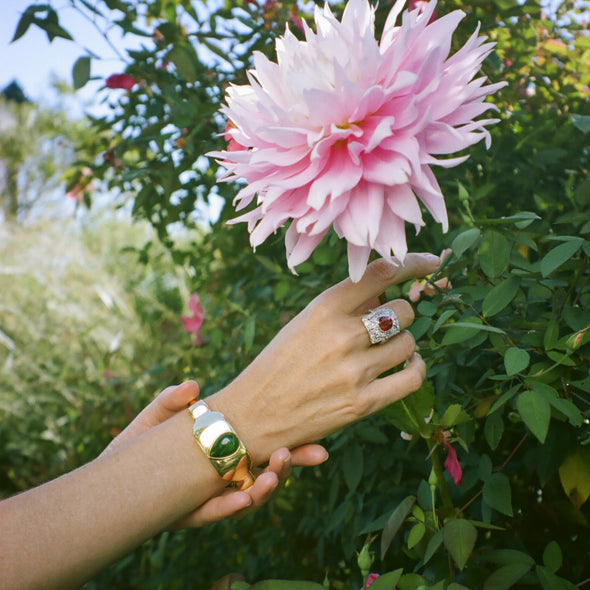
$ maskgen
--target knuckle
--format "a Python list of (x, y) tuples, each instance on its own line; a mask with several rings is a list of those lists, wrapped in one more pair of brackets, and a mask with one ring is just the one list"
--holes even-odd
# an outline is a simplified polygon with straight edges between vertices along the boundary
[(383, 258), (380, 258), (371, 263), (371, 271), (375, 278), (379, 281), (385, 283), (390, 283), (394, 280), (396, 276), (398, 271), (398, 267), (388, 260)]
[(358, 384), (359, 376), (358, 371), (353, 368), (350, 364), (346, 364), (340, 368), (339, 372), (339, 376), (343, 386), (344, 386), (345, 390), (355, 390)]

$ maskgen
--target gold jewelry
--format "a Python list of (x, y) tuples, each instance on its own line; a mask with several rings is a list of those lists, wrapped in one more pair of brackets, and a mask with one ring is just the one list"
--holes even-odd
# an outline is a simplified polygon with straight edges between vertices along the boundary
[(194, 403), (189, 407), (189, 412), (195, 420), (193, 427), (193, 435), (201, 449), (222, 479), (229, 482), (234, 487), (244, 490), (253, 485), (254, 477), (251, 471), (251, 458), (243, 443), (221, 412), (211, 411), (205, 402), (201, 400)]

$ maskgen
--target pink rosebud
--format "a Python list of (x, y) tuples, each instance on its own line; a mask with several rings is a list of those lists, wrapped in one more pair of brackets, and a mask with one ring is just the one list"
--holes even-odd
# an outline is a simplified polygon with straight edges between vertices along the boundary
[(132, 76), (128, 74), (121, 73), (119, 74), (112, 74), (106, 79), (105, 84), (106, 87), (112, 89), (123, 89), (129, 91), (131, 90), (136, 82)]
[(229, 120), (225, 127), (224, 138), (227, 143), (227, 151), (229, 152), (242, 150), (243, 146), (236, 141), (233, 136), (231, 132), (232, 129), (236, 129), (235, 125)]
[[(427, 296), (430, 297), (434, 296), (437, 292), (437, 290), (442, 290), (443, 292), (447, 292), (452, 288), (452, 284), (448, 278), (443, 278), (436, 281), (432, 284), (430, 284), (424, 279), (414, 281), (410, 287), (408, 295), (409, 299), (413, 302), (419, 302), (422, 293)], [(443, 250), (440, 256), (441, 263), (452, 253), (452, 249), (448, 248)]]
[[(428, 2), (424, 0), (410, 0), (408, 4), (408, 10), (413, 11), (411, 10), (419, 9), (421, 14), (427, 10), (428, 6)], [(436, 11), (433, 12), (428, 22), (428, 24), (432, 23), (437, 17)]]
[(462, 469), (457, 457), (457, 454), (455, 450), (449, 442), (443, 439), (443, 444), (447, 450), (448, 454), (445, 463), (445, 467), (453, 479), (456, 485), (462, 485)]
[(191, 316), (181, 316), (185, 331), (194, 335), (194, 342), (196, 346), (201, 346), (203, 342), (200, 332), (204, 319), (204, 309), (200, 304), (198, 295), (195, 291), (188, 302), (188, 307), (192, 314)]
[(505, 63), (506, 68), (507, 67), (511, 67), (513, 64), (512, 60), (508, 59), (507, 59)]
[(366, 585), (362, 588), (359, 590), (364, 590), (368, 589), (377, 578), (379, 578), (379, 574), (374, 573), (370, 573), (367, 577)]
[(290, 19), (289, 17), (290, 22), (302, 32), (305, 32), (302, 20), (299, 15), (299, 10), (295, 4), (290, 11)]

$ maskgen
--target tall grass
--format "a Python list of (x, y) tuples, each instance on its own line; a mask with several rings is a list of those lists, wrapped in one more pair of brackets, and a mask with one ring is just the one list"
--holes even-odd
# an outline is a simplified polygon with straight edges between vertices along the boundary
[(174, 267), (166, 253), (157, 249), (147, 265), (141, 264), (134, 249), (142, 247), (151, 236), (147, 227), (112, 218), (99, 220), (92, 218), (85, 222), (45, 223), (30, 227), (0, 225), (0, 496), (13, 493), (44, 481), (89, 460), (97, 454), (107, 443), (162, 386), (178, 380), (175, 374), (177, 359), (190, 344), (190, 338), (183, 332), (180, 317), (189, 292), (183, 274)]

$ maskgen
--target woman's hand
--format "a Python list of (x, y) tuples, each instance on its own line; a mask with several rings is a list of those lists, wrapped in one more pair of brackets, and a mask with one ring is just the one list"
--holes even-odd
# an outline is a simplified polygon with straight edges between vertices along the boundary
[[(329, 457), (322, 445), (302, 445), (290, 452), (287, 448), (280, 448), (271, 454), (267, 468), (263, 470), (258, 470), (258, 475), (253, 486), (246, 491), (227, 489), (207, 501), (191, 513), (172, 524), (170, 528), (178, 528), (201, 527), (226, 518), (242, 518), (258, 509), (271, 498), (288, 477), (293, 466), (313, 466), (321, 464)], [(164, 422), (181, 411), (187, 411), (187, 407), (199, 394), (198, 384), (192, 380), (177, 386), (168, 387), (137, 415), (133, 421), (107, 446), (101, 455), (106, 456), (140, 435)]]
[[(228, 386), (207, 399), (209, 407), (222, 412), (235, 429), (252, 455), (254, 464), (262, 464), (270, 458), (270, 450), (280, 447), (295, 448), (319, 439), (344, 426), (357, 421), (412, 393), (420, 387), (426, 372), (425, 364), (415, 352), (415, 343), (411, 334), (405, 330), (415, 318), (412, 308), (406, 300), (391, 301), (386, 304), (396, 312), (402, 332), (383, 344), (371, 345), (361, 318), (369, 310), (379, 306), (378, 298), (389, 286), (433, 273), (440, 264), (439, 258), (431, 254), (407, 254), (403, 265), (395, 260), (380, 259), (369, 265), (363, 278), (357, 283), (346, 280), (322, 293), (302, 312), (285, 326), (249, 367)], [(383, 373), (404, 362), (406, 367), (391, 375), (379, 378)]]

